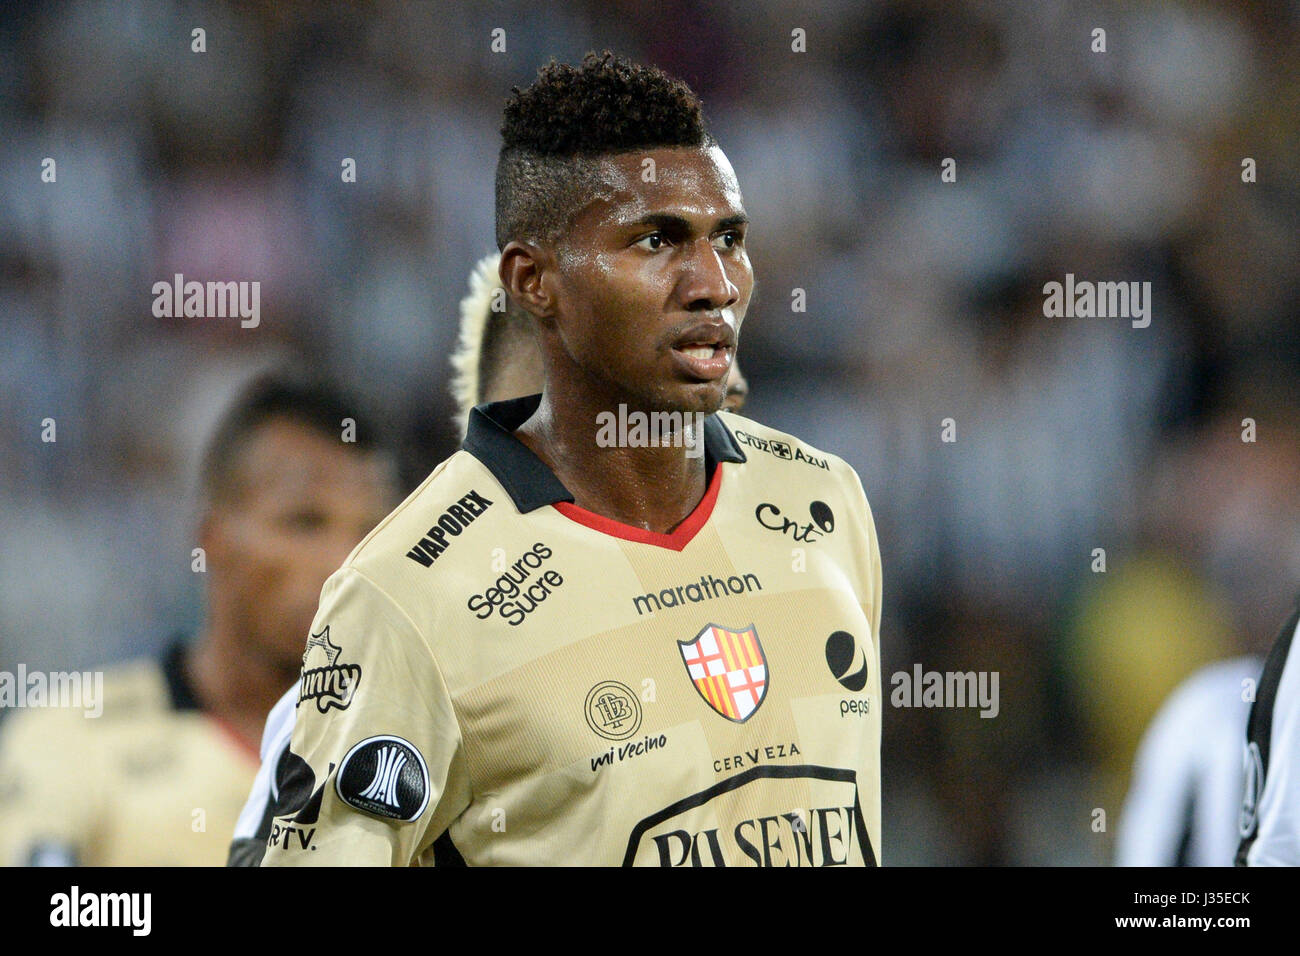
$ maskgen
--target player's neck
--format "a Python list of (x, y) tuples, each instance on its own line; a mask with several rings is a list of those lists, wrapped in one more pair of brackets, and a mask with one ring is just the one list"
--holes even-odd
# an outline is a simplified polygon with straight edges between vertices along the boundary
[(706, 491), (706, 475), (701, 434), (692, 435), (699, 452), (688, 455), (689, 449), (678, 446), (634, 447), (638, 443), (598, 441), (602, 420), (608, 426), (608, 419), (597, 418), (603, 412), (614, 416), (613, 434), (618, 435), (618, 418), (607, 401), (574, 396), (555, 402), (547, 391), (535, 413), (514, 434), (547, 464), (574, 496), (577, 506), (623, 524), (668, 534), (692, 512)]
[(297, 673), (271, 664), (243, 639), (224, 628), (217, 622), (209, 621), (187, 655), (185, 672), (205, 712), (223, 720), (256, 749), (259, 745), (267, 713), (296, 678)]

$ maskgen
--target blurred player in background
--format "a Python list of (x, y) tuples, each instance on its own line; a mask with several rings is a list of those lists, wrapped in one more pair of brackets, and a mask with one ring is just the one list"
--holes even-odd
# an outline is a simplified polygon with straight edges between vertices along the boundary
[(357, 420), (357, 406), (330, 385), (267, 375), (253, 383), (227, 413), (207, 448), (201, 474), (203, 509), (198, 538), (206, 563), (205, 618), (193, 642), (177, 639), (158, 657), (118, 665), (104, 675), (102, 716), (91, 718), (71, 709), (27, 710), (7, 721), (0, 736), (0, 863), (11, 865), (220, 865), (257, 767), (257, 746), (267, 711), (300, 669), (303, 646), (324, 580), (393, 505), (397, 491), (394, 460), (363, 425), (344, 441), (345, 419)]
[[(1091, 648), (1078, 655), (1093, 691), (1088, 697), (1098, 735), (1098, 748), (1127, 771), (1128, 787), (1115, 828), (1114, 862), (1123, 866), (1231, 866), (1237, 848), (1240, 807), (1245, 784), (1241, 753), (1247, 718), (1280, 606), (1275, 594), (1297, 573), (1295, 541), (1300, 540), (1300, 513), (1292, 490), (1300, 483), (1300, 439), (1285, 405), (1246, 382), (1226, 386), (1223, 408), (1147, 463), (1144, 483), (1152, 491), (1141, 498), (1131, 519), (1133, 541), (1124, 557), (1096, 579), (1087, 628), (1093, 635)], [(1269, 424), (1266, 444), (1242, 443), (1238, 408), (1249, 408)]]
[(1122, 866), (1231, 866), (1238, 844), (1238, 818), (1244, 783), (1240, 754), (1250, 708), (1248, 689), (1259, 679), (1262, 660), (1247, 656), (1211, 664), (1195, 673), (1168, 697), (1144, 736), (1136, 757), (1130, 789), (1120, 818), (1117, 839), (1116, 864)]
[[(533, 324), (506, 294), (498, 275), (500, 256), (494, 253), (479, 261), (469, 276), (469, 292), (460, 302), (459, 346), (450, 359), (454, 373), (451, 389), (457, 405), (456, 422), (463, 438), (471, 409), (480, 404), (540, 393), (544, 384), (544, 370)], [(259, 866), (270, 834), (282, 785), (286, 788), (286, 805), (295, 803), (301, 796), (291, 791), (294, 756), (288, 753), (301, 684), (297, 680), (271, 710), (267, 718), (260, 753), (262, 764), (235, 829), (227, 863), (231, 866)], [(748, 395), (748, 384), (734, 360), (728, 378), (724, 409), (739, 413)]]

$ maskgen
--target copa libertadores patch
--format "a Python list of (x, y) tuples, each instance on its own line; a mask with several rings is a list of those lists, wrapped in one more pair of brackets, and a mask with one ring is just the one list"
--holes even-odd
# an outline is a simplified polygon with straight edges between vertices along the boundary
[(406, 740), (393, 736), (374, 736), (366, 739), (355, 745), (344, 758), (336, 776), (336, 792), (342, 801), (356, 809), (381, 817), (406, 822), (416, 820), (428, 804), (430, 787), (427, 767), (423, 758), (416, 748)]

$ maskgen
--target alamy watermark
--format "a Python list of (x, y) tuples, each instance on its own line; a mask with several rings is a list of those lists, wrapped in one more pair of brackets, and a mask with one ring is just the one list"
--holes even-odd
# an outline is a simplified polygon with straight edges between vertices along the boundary
[(239, 317), (242, 328), (256, 328), (260, 323), (260, 281), (201, 282), (194, 280), (186, 281), (182, 273), (176, 273), (172, 282), (162, 281), (154, 283), (151, 290), (154, 296), (152, 314), (158, 318), (228, 318)]
[(704, 454), (704, 423), (707, 416), (701, 413), (628, 411), (626, 404), (619, 403), (617, 415), (611, 411), (599, 412), (596, 417), (596, 445), (603, 448), (614, 447), (683, 447), (687, 458), (697, 458)]
[(1073, 273), (1067, 273), (1064, 283), (1053, 281), (1044, 284), (1043, 291), (1045, 297), (1042, 314), (1049, 318), (1129, 318), (1133, 328), (1147, 328), (1151, 320), (1151, 281), (1109, 282), (1076, 281)]
[(973, 671), (923, 671), (921, 663), (915, 663), (911, 671), (896, 671), (889, 680), (893, 686), (890, 701), (894, 707), (954, 708), (979, 707), (981, 718), (995, 718), (999, 712), (999, 671)]
[(131, 929), (133, 936), (148, 936), (151, 932), (152, 893), (148, 892), (83, 892), (78, 885), (72, 885), (69, 891), (53, 894), (50, 899), (51, 910), (49, 920), (51, 926), (72, 928), (85, 927), (117, 927)]
[(103, 713), (103, 672), (28, 671), (25, 664), (19, 663), (16, 672), (0, 671), (0, 709), (15, 708), (81, 708), (87, 718), (98, 718)]

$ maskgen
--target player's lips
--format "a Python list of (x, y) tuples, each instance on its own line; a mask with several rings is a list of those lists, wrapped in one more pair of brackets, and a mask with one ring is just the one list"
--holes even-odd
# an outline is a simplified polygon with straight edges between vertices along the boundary
[(677, 366), (691, 376), (703, 381), (715, 380), (728, 374), (734, 353), (736, 336), (733, 328), (725, 322), (700, 323), (682, 332), (672, 345), (672, 353)]

